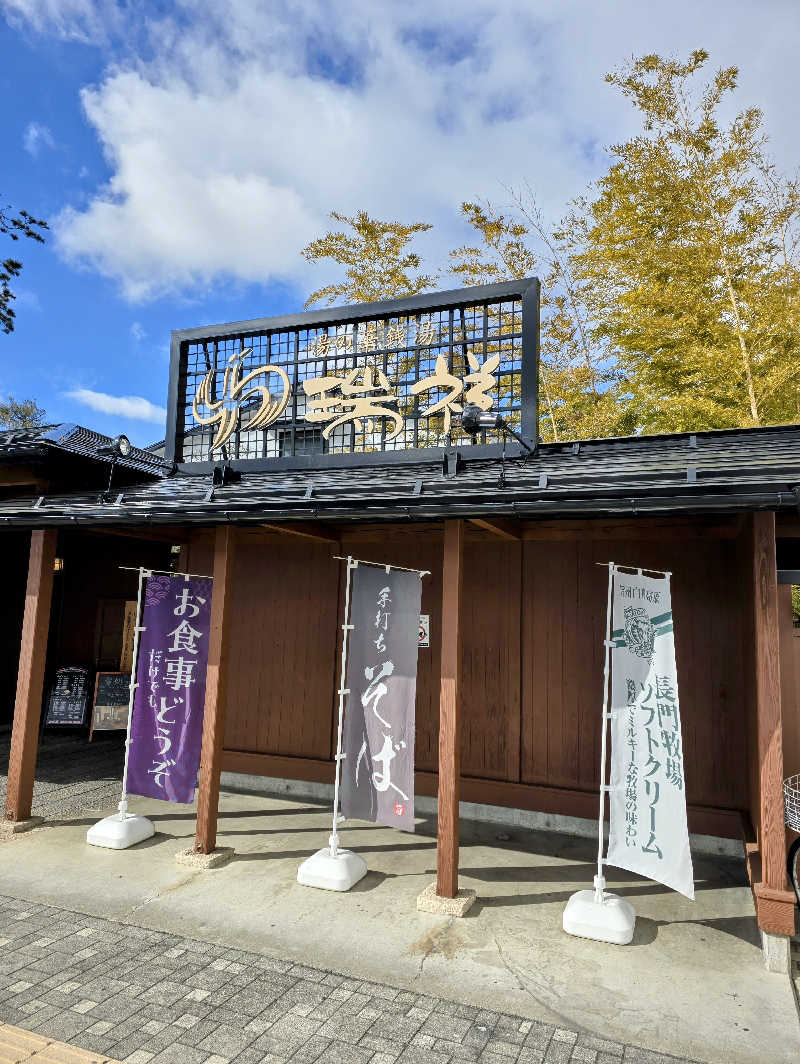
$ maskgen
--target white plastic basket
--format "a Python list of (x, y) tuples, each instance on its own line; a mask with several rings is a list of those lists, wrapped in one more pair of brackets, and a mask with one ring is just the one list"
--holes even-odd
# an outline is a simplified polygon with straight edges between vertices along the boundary
[(785, 824), (794, 831), (800, 834), (800, 774), (795, 774), (785, 780), (783, 786), (785, 806)]

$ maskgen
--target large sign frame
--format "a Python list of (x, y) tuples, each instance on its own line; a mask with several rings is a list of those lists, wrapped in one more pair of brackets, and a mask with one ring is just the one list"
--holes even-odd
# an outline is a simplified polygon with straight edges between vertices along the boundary
[[(459, 413), (467, 402), (498, 413), (535, 448), (538, 435), (539, 282), (535, 277), (501, 283), (425, 294), (409, 298), (340, 307), (172, 332), (172, 342), (165, 460), (183, 471), (201, 473), (224, 461), (239, 470), (312, 469), (371, 464), (430, 462), (454, 448), (469, 448), (469, 457), (496, 457), (503, 451), (502, 432), (485, 432), (476, 444), (462, 433)], [(520, 445), (509, 439), (508, 454), (514, 454)]]

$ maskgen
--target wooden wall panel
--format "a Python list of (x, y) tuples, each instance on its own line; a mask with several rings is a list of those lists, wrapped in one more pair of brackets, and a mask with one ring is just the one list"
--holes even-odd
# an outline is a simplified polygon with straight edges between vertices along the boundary
[[(745, 714), (750, 649), (746, 590), (741, 585), (741, 540), (734, 537), (675, 539), (644, 534), (627, 539), (576, 536), (508, 541), (472, 530), (466, 540), (462, 610), (462, 775), (497, 787), (498, 802), (509, 785), (530, 785), (531, 809), (543, 788), (590, 792), (598, 785), (606, 586), (605, 561), (672, 570), (676, 641), (689, 803), (700, 809), (746, 809), (748, 801)], [(234, 582), (235, 599), (226, 750), (318, 763), (330, 762), (335, 738), (342, 563), (332, 561), (333, 546), (276, 534), (242, 531)], [(338, 554), (432, 570), (423, 582), (422, 611), (431, 615), (431, 647), (420, 650), (417, 691), (416, 769), (423, 774), (437, 771), (442, 558), (441, 525), (343, 530)], [(208, 572), (210, 537), (198, 530), (184, 552), (189, 571)]]
[(514, 781), (519, 779), (520, 690), (520, 626), (522, 542), (498, 541), (468, 544), (464, 552), (464, 592), (461, 610), (462, 637), (461, 696), (461, 768), (463, 776)]
[(335, 653), (337, 624), (339, 563), (333, 560), (331, 546), (283, 536), (242, 534), (239, 542), (232, 586), (236, 606), (231, 621), (226, 749), (321, 759), (329, 758), (332, 704), (335, 681)]
[(688, 800), (693, 804), (731, 808), (746, 806), (741, 594), (736, 577), (736, 543), (726, 540), (686, 543), (637, 541), (592, 544), (530, 541), (525, 543), (523, 609), (523, 672), (522, 779), (528, 783), (595, 790), (599, 782), (599, 742), (607, 571), (597, 563), (607, 561), (671, 571)]

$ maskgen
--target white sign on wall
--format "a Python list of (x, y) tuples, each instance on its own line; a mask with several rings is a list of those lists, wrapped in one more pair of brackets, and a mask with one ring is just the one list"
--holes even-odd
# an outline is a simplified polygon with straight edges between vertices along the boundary
[(430, 647), (430, 616), (426, 615), (420, 614), (419, 633), (419, 647)]
[(616, 571), (614, 577), (611, 661), (612, 673), (611, 723), (610, 834), (606, 862), (656, 880), (694, 900), (693, 870), (688, 835), (682, 742), (669, 575), (659, 578)]

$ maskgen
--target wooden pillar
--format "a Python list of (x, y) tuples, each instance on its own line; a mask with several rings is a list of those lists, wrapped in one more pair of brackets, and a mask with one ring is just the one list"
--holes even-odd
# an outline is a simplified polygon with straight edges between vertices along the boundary
[(759, 925), (762, 930), (791, 935), (794, 931), (793, 897), (787, 891), (785, 829), (784, 825), (780, 655), (775, 537), (775, 516), (773, 512), (759, 512), (752, 515), (752, 566), (755, 702), (755, 748), (751, 753), (757, 760), (758, 797), (756, 808), (761, 881), (754, 884)]
[(201, 756), (198, 783), (198, 802), (195, 851), (206, 854), (213, 853), (216, 844), (218, 804), (227, 694), (227, 670), (228, 640), (232, 607), (232, 584), (235, 547), (235, 528), (231, 526), (219, 526), (216, 531), (213, 573), (213, 589)]
[(441, 656), (438, 786), (437, 895), (453, 899), (458, 893), (460, 747), (460, 694), (459, 690), (461, 649), (460, 607), (463, 577), (463, 520), (445, 520), (444, 525), (443, 586), (441, 631), (442, 635)]
[(41, 712), (57, 538), (57, 530), (36, 531), (31, 532), (29, 564), (21, 642), (5, 810), (5, 819), (11, 821), (26, 820), (31, 814), (34, 778)]

